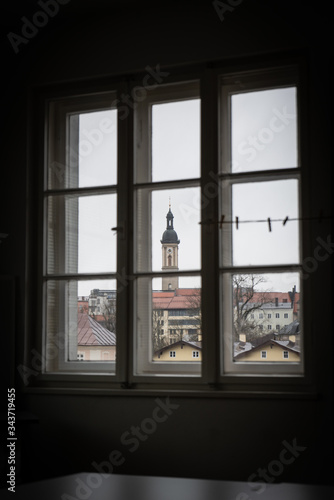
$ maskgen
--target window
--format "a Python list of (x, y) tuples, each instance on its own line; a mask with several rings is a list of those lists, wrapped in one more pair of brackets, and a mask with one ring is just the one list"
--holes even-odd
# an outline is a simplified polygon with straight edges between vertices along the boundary
[(152, 350), (152, 340), (155, 336), (152, 314), (156, 302), (165, 301), (172, 341), (181, 340), (183, 327), (199, 325), (201, 320), (200, 304), (201, 288), (201, 272), (200, 211), (195, 202), (200, 199), (200, 110), (199, 81), (194, 81), (159, 87), (147, 93), (146, 99), (139, 103), (134, 114), (135, 123), (134, 138), (135, 143), (133, 201), (135, 213), (134, 228), (134, 287), (136, 299), (135, 309), (133, 370), (135, 376), (148, 377), (158, 375), (201, 376), (201, 363), (165, 363), (154, 358), (154, 350), (164, 345), (165, 339), (157, 339)]
[[(285, 365), (266, 363), (256, 365), (250, 352), (240, 353), (239, 342), (241, 338), (247, 343), (260, 346), (263, 333), (263, 311), (269, 308), (278, 307), (281, 295), (289, 293), (294, 301), (300, 294), (300, 233), (299, 216), (301, 181), (301, 161), (299, 153), (298, 108), (298, 77), (292, 68), (290, 72), (273, 71), (221, 77), (220, 112), (220, 166), (219, 170), (220, 188), (220, 260), (222, 313), (221, 332), (223, 355), (222, 375), (226, 374), (303, 373), (302, 352), (300, 363)], [(259, 309), (258, 322), (252, 320), (249, 313)], [(271, 330), (272, 326), (268, 324), (266, 330)]]
[[(99, 289), (116, 290), (116, 239), (110, 229), (117, 225), (117, 110), (113, 102), (115, 98), (115, 93), (107, 93), (102, 95), (50, 102), (48, 110), (49, 122), (49, 144), (44, 189), (44, 205), (45, 209), (44, 236), (46, 258), (44, 266), (44, 291), (46, 318), (46, 345), (50, 348), (56, 344), (59, 348), (58, 356), (47, 357), (46, 371), (75, 371), (79, 368), (72, 361), (76, 359), (84, 329), (88, 329), (91, 336), (100, 342), (97, 324), (84, 314), (79, 318), (77, 312), (78, 296), (89, 296), (90, 313), (100, 313), (98, 293)], [(105, 370), (115, 374), (115, 362), (104, 363), (89, 360), (80, 363), (80, 371), (85, 367), (91, 372)], [(111, 343), (114, 330), (104, 342)]]
[[(43, 314), (41, 326), (45, 352), (56, 347), (56, 355), (47, 357), (42, 373), (75, 381), (83, 374), (117, 387), (181, 384), (188, 387), (224, 386), (225, 380), (237, 385), (251, 375), (269, 385), (276, 377), (302, 375), (304, 371), (301, 262), (301, 171), (299, 116), (299, 78), (295, 67), (285, 67), (228, 73), (216, 68), (202, 73), (202, 69), (146, 87), (132, 109), (120, 106), (119, 96), (131, 88), (141, 89), (133, 78), (104, 89), (87, 90), (76, 96), (50, 96), (46, 106), (47, 121), (43, 200), (44, 221), (43, 230)], [(291, 309), (300, 326), (297, 354), (286, 363), (261, 348), (274, 335), (268, 333), (273, 327), (268, 321), (278, 306)], [(79, 349), (83, 349), (84, 332), (89, 333), (92, 342), (99, 345), (91, 356), (79, 357)], [(78, 298), (87, 299), (87, 309), (78, 306)]]
[(280, 329), (280, 325), (278, 324), (276, 324), (276, 327), (275, 327), (278, 332)]
[(287, 351), (283, 351), (283, 357), (284, 359), (288, 359), (289, 357), (289, 352)]

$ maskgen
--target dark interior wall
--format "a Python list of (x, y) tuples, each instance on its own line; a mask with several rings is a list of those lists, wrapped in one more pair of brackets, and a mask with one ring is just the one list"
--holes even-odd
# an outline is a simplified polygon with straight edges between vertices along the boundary
[[(32, 291), (26, 283), (26, 238), (29, 227), (26, 223), (27, 186), (26, 177), (28, 143), (27, 136), (31, 131), (26, 115), (28, 89), (35, 85), (98, 77), (144, 70), (147, 65), (174, 66), (203, 61), (226, 60), (287, 52), (303, 49), (309, 62), (309, 161), (312, 166), (310, 199), (314, 216), (322, 209), (327, 213), (331, 213), (330, 96), (330, 71), (332, 63), (330, 12), (325, 3), (262, 1), (243, 0), (220, 19), (211, 1), (144, 2), (134, 1), (87, 1), (71, 0), (25, 44), (20, 44), (16, 55), (6, 35), (10, 31), (21, 34), (23, 15), (30, 19), (39, 8), (37, 2), (16, 2), (3, 6), (2, 22), (3, 104), (1, 141), (2, 145), (0, 233), (9, 234), (0, 245), (0, 274), (15, 276), (16, 292), (15, 308), (16, 358), (11, 370), (19, 383), (17, 367), (22, 357), (24, 345), (25, 299)], [(331, 318), (332, 300), (331, 259), (327, 259), (310, 278), (312, 282), (314, 368), (317, 386), (317, 397), (310, 399), (243, 399), (171, 397), (171, 401), (179, 406), (133, 453), (120, 440), (124, 432), (151, 416), (156, 404), (155, 397), (119, 397), (58, 395), (19, 393), (19, 406), (37, 417), (40, 423), (31, 425), (26, 438), (23, 468), (28, 479), (93, 469), (92, 463), (107, 460), (111, 450), (119, 449), (126, 461), (114, 470), (121, 473), (186, 476), (244, 480), (279, 457), (284, 441), (305, 447), (293, 463), (286, 465), (276, 481), (333, 483), (333, 446), (332, 371), (333, 351)], [(310, 245), (313, 249), (320, 234), (326, 241), (331, 231), (330, 222), (324, 222), (309, 232)], [(2, 380), (11, 383), (7, 370)]]

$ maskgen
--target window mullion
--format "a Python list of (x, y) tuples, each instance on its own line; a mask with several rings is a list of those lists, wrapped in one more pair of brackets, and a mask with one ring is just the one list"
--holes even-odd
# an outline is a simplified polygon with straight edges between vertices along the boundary
[(218, 299), (219, 295), (218, 280), (218, 225), (213, 222), (217, 220), (218, 208), (218, 117), (217, 111), (218, 107), (217, 76), (215, 71), (206, 68), (201, 80), (201, 192), (201, 214), (202, 262), (202, 311), (203, 343), (202, 372), (203, 382), (213, 384), (217, 382), (219, 363), (219, 340)]
[[(131, 276), (133, 276), (133, 265), (131, 257), (132, 256), (133, 240), (132, 230), (133, 226), (133, 204), (132, 195), (133, 173), (133, 111), (129, 106), (127, 114), (118, 112), (118, 192), (117, 215), (117, 292), (117, 332), (116, 351), (117, 355), (116, 370), (116, 380), (120, 381), (124, 386), (127, 386), (131, 377), (132, 355), (132, 313), (131, 302), (133, 283)], [(127, 82), (123, 82), (119, 87), (118, 91), (119, 95), (123, 94), (128, 94), (129, 89)]]

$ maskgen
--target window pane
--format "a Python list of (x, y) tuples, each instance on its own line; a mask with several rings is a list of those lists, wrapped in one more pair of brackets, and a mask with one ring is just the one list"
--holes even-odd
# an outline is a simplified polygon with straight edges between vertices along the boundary
[(116, 270), (116, 236), (110, 229), (116, 225), (116, 209), (117, 198), (116, 194), (93, 196), (48, 196), (48, 236), (47, 269), (49, 274), (58, 273), (63, 274), (67, 273), (112, 272)]
[[(299, 273), (293, 272), (291, 273), (253, 274), (225, 274), (223, 281), (223, 294), (224, 306), (229, 313), (224, 316), (224, 325), (225, 347), (230, 358), (235, 362), (287, 362), (301, 362), (302, 339), (302, 330), (300, 322), (301, 295)], [(288, 359), (283, 356), (285, 350), (289, 351)], [(262, 351), (266, 351), (266, 356), (261, 355)]]
[(50, 124), (51, 135), (54, 134), (55, 144), (58, 148), (50, 145), (49, 152), (48, 189), (63, 189), (83, 187), (112, 185), (117, 183), (117, 110), (109, 109), (107, 110), (72, 114), (67, 115), (66, 135), (60, 136), (58, 128), (57, 120), (54, 116), (55, 123)]
[(136, 204), (137, 228), (137, 270), (142, 271), (156, 271), (199, 270), (201, 262), (200, 243), (200, 188), (195, 188), (174, 189), (153, 191), (145, 189), (138, 190)]
[[(288, 221), (284, 226), (282, 222), (288, 215), (289, 219), (298, 217), (298, 180), (283, 180), (281, 181), (259, 182), (235, 184), (232, 187), (232, 221), (237, 217), (240, 222), (237, 229), (234, 222), (232, 231), (233, 253), (233, 265), (257, 265), (299, 263), (299, 226), (298, 221)], [(271, 220), (271, 232), (267, 221), (268, 216)], [(245, 224), (241, 221), (254, 221)], [(280, 219), (276, 223), (274, 219)]]
[(62, 363), (70, 361), (74, 363), (85, 361), (115, 361), (116, 351), (116, 280), (87, 281), (63, 280), (57, 281), (51, 280), (46, 283), (46, 317), (47, 333), (46, 356), (46, 369), (50, 371), (58, 369)]
[[(135, 373), (140, 375), (149, 374), (189, 375), (200, 374), (200, 368), (199, 363), (202, 358), (201, 290), (200, 277), (194, 277), (177, 277), (177, 288), (166, 290), (161, 288), (164, 278), (153, 279), (149, 278), (138, 278), (136, 286), (137, 307), (136, 314), (137, 319), (135, 341), (137, 347)], [(198, 351), (198, 355), (194, 356), (192, 351)]]
[(185, 100), (152, 105), (152, 181), (160, 181), (193, 178), (199, 177), (200, 173), (200, 99)]
[(290, 168), (298, 166), (297, 145), (297, 120), (296, 91), (295, 87), (240, 93), (231, 96), (231, 128), (232, 172), (239, 172)]
[(108, 110), (91, 113), (79, 114), (79, 142), (78, 146), (79, 160), (79, 187), (103, 185), (111, 185), (117, 183), (117, 110)]

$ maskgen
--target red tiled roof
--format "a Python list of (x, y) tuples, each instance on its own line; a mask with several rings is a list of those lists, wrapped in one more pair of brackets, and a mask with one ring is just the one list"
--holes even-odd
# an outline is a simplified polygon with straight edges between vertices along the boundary
[(173, 291), (167, 292), (153, 291), (153, 297), (170, 298), (174, 296), (175, 294), (175, 292)]
[[(256, 303), (267, 302), (265, 303), (271, 302), (275, 305), (275, 299), (278, 298), (278, 303), (283, 303), (283, 300), (286, 300), (286, 303), (291, 304), (290, 296), (288, 292), (254, 292), (253, 297), (249, 301), (249, 303)], [(293, 312), (298, 312), (298, 303), (300, 299), (300, 293), (296, 292), (295, 294)]]
[[(254, 292), (254, 294), (250, 302), (260, 302), (263, 297), (264, 297), (269, 301), (275, 302), (275, 298), (278, 298), (279, 303), (283, 302), (283, 299), (286, 299), (290, 304), (291, 302), (290, 297), (288, 292)], [(295, 300), (299, 300), (299, 293), (296, 292), (295, 296)]]
[(197, 306), (195, 302), (195, 304), (191, 302), (191, 297), (197, 298), (201, 290), (194, 288), (188, 289), (176, 289), (175, 291), (165, 292), (159, 292), (155, 291), (152, 295), (153, 307), (155, 309), (189, 309)]

